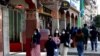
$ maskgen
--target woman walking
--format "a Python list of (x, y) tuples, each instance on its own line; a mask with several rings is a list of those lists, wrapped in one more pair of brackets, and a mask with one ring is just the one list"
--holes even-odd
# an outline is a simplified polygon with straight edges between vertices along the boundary
[(59, 35), (59, 31), (57, 30), (55, 30), (54, 36), (53, 39), (54, 43), (55, 41), (56, 47), (54, 50), (54, 56), (58, 56), (59, 54), (59, 48), (60, 42)]
[(78, 56), (83, 56), (84, 46), (83, 41), (84, 43), (84, 36), (81, 29), (78, 29), (77, 33), (76, 34), (76, 42), (78, 54)]

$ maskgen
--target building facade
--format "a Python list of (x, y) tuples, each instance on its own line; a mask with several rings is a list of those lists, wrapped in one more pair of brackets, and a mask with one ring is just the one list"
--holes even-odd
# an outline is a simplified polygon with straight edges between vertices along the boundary
[[(31, 38), (35, 28), (38, 28), (40, 31), (42, 37), (41, 38), (41, 51), (43, 50), (42, 48), (44, 48), (44, 45), (47, 39), (48, 39), (48, 35), (52, 35), (53, 36), (55, 29), (59, 29), (59, 31), (60, 33), (62, 29), (66, 29), (68, 23), (69, 25), (70, 23), (70, 29), (72, 26), (75, 27), (78, 25), (78, 19), (80, 12), (80, 0), (51, 0), (53, 1), (49, 0), (38, 0), (38, 3), (37, 0), (10, 0), (8, 5), (7, 6), (3, 5), (0, 5), (0, 55), (6, 56), (10, 55), (9, 54), (9, 52), (25, 52), (27, 53), (26, 56), (31, 56), (30, 51), (31, 53), (31, 48), (30, 43), (32, 42), (32, 38)], [(69, 9), (64, 11), (65, 10), (60, 10), (61, 5), (62, 1), (67, 1), (70, 5)], [(86, 11), (89, 11), (85, 13), (91, 12), (90, 11), (88, 8)], [(89, 15), (85, 16), (86, 17), (90, 17), (90, 13)], [(4, 51), (4, 55), (3, 54)]]
[(88, 4), (85, 3), (85, 14), (83, 23), (89, 24), (88, 25), (88, 26), (92, 25), (94, 17), (97, 15), (97, 7), (96, 0), (90, 0)]
[[(55, 29), (59, 29), (61, 32), (62, 29), (66, 29), (68, 23), (69, 23), (71, 28), (73, 26), (76, 27), (77, 26), (78, 16), (80, 11), (79, 7), (80, 9), (80, 1), (74, 0), (58, 0), (60, 1), (56, 0), (51, 0), (53, 1), (49, 0), (45, 1), (46, 0), (42, 0), (42, 2), (41, 3), (45, 5), (45, 6), (51, 10), (51, 14), (52, 28), (51, 26), (52, 30), (52, 35), (54, 33)], [(64, 11), (62, 10), (60, 10), (62, 1), (67, 1), (70, 5), (69, 9)]]

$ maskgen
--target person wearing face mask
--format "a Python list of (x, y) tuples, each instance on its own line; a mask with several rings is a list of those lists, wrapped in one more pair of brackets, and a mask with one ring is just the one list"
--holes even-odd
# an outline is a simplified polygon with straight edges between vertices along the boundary
[(54, 56), (54, 50), (56, 47), (56, 45), (52, 38), (52, 36), (50, 35), (46, 43), (45, 42), (46, 53), (47, 51), (47, 56)]
[(62, 33), (63, 33), (62, 36), (63, 36), (62, 38), (63, 40), (62, 39), (63, 45), (63, 47), (61, 56), (67, 56), (68, 49), (70, 46), (70, 25), (68, 24), (66, 28)]
[(60, 46), (60, 54), (63, 55), (64, 43), (64, 39), (66, 38), (65, 35), (65, 29), (63, 29), (61, 33), (60, 40), (61, 41)]
[(53, 39), (54, 43), (55, 41), (56, 47), (54, 50), (54, 56), (58, 56), (59, 54), (59, 49), (60, 41), (59, 36), (59, 32), (56, 28)]
[(35, 29), (34, 34), (32, 36), (32, 46), (31, 55), (34, 56), (40, 56), (40, 39), (41, 35), (39, 31), (37, 30), (39, 29)]

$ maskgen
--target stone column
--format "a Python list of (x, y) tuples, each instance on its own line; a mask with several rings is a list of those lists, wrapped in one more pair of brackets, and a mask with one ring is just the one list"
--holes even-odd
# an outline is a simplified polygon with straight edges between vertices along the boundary
[(37, 21), (35, 15), (36, 15), (35, 12), (36, 11), (28, 10), (26, 12), (26, 28), (25, 32), (26, 38), (25, 36), (26, 42), (26, 56), (31, 56), (31, 50), (32, 48), (31, 49), (32, 36), (33, 33), (35, 28), (37, 27)]
[(66, 19), (66, 14), (67, 10), (64, 10), (64, 16), (65, 26), (64, 24), (66, 30), (67, 25), (65, 24), (67, 24)]
[(70, 30), (72, 26), (72, 18), (70, 16)]
[(3, 38), (4, 50), (4, 56), (10, 56), (9, 51), (9, 12), (7, 7), (3, 7)]

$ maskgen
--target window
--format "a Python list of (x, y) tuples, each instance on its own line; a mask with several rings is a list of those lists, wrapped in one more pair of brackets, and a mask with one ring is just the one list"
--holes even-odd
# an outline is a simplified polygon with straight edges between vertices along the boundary
[(21, 10), (19, 10), (9, 9), (9, 32), (10, 42), (20, 42), (20, 38), (21, 26), (22, 14)]
[[(40, 29), (50, 29), (48, 30), (52, 31), (52, 21), (50, 16), (45, 16), (47, 15), (40, 14)], [(51, 35), (51, 32), (50, 33)]]

